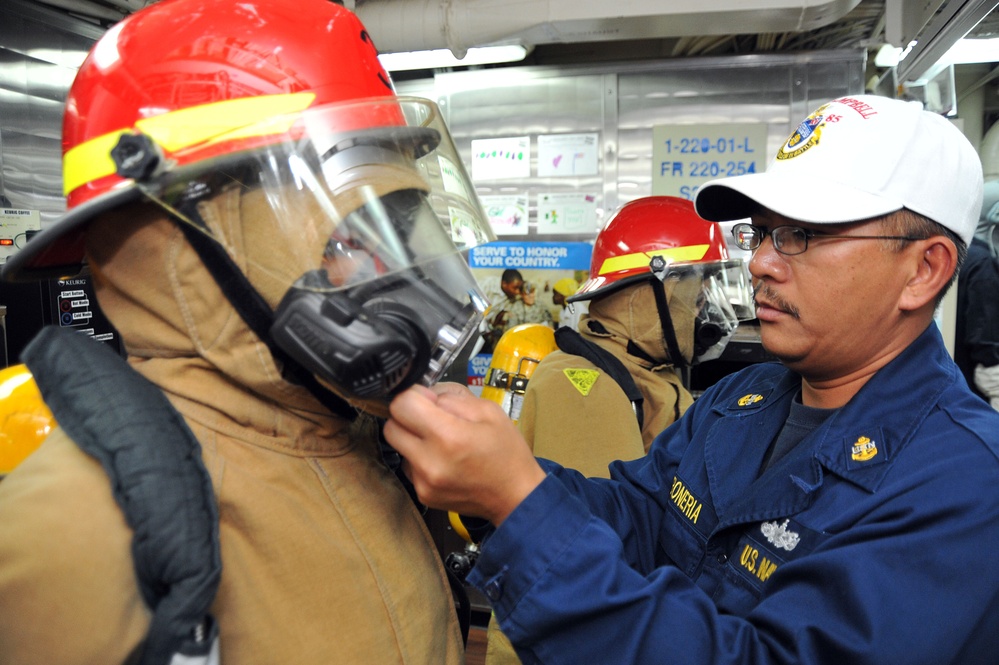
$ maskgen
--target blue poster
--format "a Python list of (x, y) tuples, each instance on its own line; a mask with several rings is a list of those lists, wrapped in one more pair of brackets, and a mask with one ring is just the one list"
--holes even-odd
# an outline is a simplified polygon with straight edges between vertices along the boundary
[(586, 242), (532, 242), (498, 241), (471, 248), (469, 256), (469, 267), (474, 268), (566, 270), (588, 270), (593, 246)]

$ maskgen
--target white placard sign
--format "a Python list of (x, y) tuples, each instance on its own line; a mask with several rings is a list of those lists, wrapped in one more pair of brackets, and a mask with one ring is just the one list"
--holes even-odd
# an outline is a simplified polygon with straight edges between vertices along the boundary
[(767, 125), (763, 123), (731, 123), (695, 125), (659, 125), (653, 127), (652, 195), (668, 195), (692, 199), (698, 187), (708, 181), (718, 178), (765, 171), (767, 161)]

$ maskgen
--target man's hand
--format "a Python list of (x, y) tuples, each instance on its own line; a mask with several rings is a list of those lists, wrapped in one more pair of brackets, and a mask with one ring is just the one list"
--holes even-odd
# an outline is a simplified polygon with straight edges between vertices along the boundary
[(486, 518), (497, 527), (531, 491), (544, 480), (545, 475), (514, 423), (495, 402), (478, 398), (460, 384), (443, 383), (431, 389), (417, 385), (398, 395), (389, 406), (391, 416), (384, 428), (385, 438), (404, 459), (403, 470), (412, 482), (421, 501), (429, 507)]

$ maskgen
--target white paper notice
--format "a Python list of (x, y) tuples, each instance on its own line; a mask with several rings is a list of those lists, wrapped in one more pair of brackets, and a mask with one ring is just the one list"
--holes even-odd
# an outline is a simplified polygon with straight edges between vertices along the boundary
[(471, 141), (472, 154), (472, 178), (476, 181), (522, 178), (530, 177), (530, 137), (518, 137), (491, 139), (480, 139)]
[(542, 177), (551, 176), (578, 176), (598, 174), (598, 133), (582, 134), (544, 135), (538, 136), (538, 175)]
[(596, 199), (595, 195), (576, 193), (543, 193), (538, 196), (537, 227), (537, 234), (573, 234), (595, 232), (597, 224), (596, 213)]

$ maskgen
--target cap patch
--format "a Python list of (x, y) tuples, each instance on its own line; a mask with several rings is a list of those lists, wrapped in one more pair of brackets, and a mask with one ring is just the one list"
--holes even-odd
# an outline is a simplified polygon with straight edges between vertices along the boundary
[(776, 160), (786, 160), (799, 156), (820, 142), (823, 125), (828, 120), (832, 122), (838, 121), (839, 117), (834, 115), (828, 117), (824, 115), (824, 111), (829, 108), (829, 103), (820, 107), (800, 123), (784, 145), (777, 151)]
[(831, 112), (827, 112), (833, 104), (847, 107), (857, 113), (865, 120), (878, 113), (875, 109), (865, 102), (858, 99), (844, 97), (823, 105), (810, 114), (797, 128), (788, 139), (784, 146), (779, 149), (776, 156), (776, 160), (787, 160), (800, 155), (820, 142), (823, 126), (827, 123), (835, 123), (841, 121), (844, 116)]
[(589, 369), (564, 369), (563, 372), (568, 379), (581, 395), (587, 396), (597, 379), (600, 375), (600, 371)]

